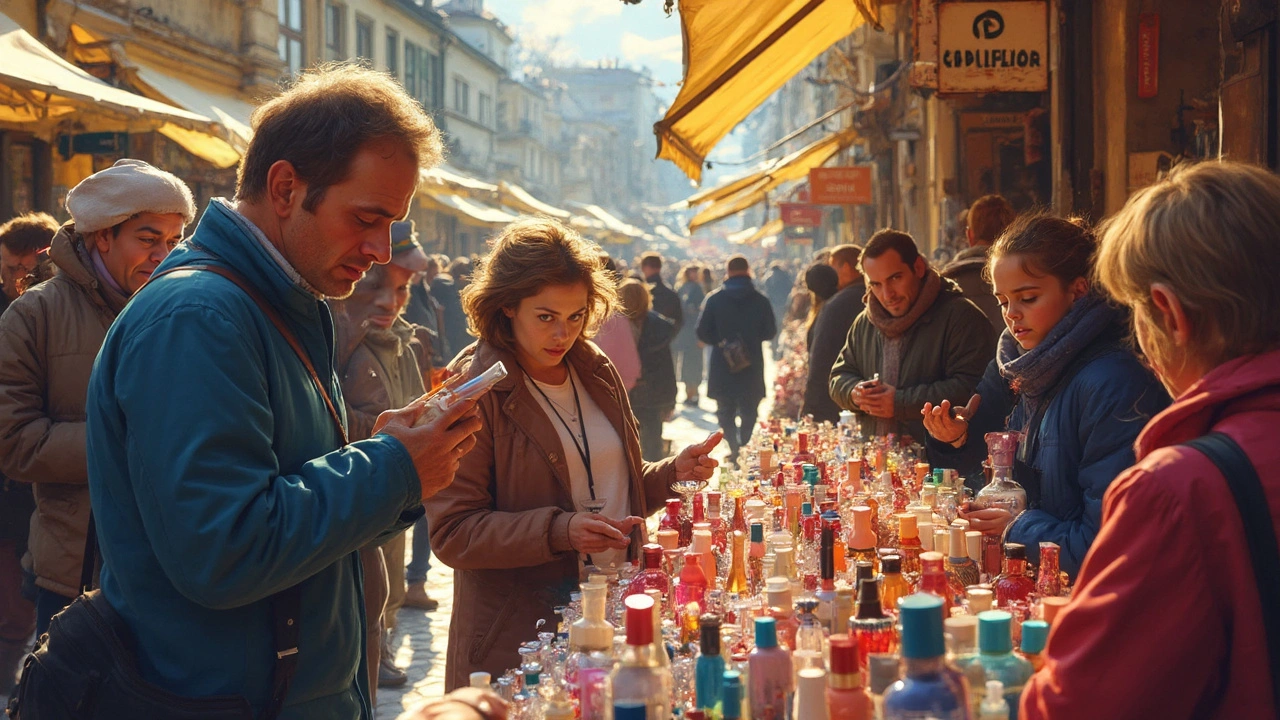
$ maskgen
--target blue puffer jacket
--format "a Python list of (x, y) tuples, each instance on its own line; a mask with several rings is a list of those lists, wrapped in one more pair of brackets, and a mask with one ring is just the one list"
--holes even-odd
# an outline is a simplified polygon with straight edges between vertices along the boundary
[[(223, 277), (205, 272), (157, 278), (134, 297), (110, 330), (95, 366), (88, 394), (87, 446), (91, 498), (103, 555), (101, 589), (135, 634), (140, 673), (148, 680), (186, 697), (243, 694), (259, 714), (268, 698), (274, 657), (269, 597), (294, 584), (302, 585), (298, 668), (281, 717), (302, 720), (371, 718), (364, 653), (365, 636), (360, 564), (355, 551), (386, 532), (404, 527), (422, 514), (419, 482), (408, 452), (397, 440), (383, 434), (342, 448), (336, 428), (302, 363), (251, 299)], [(210, 262), (210, 251), (254, 285), (291, 325), (338, 406), (344, 407), (333, 361), (333, 326), (327, 305), (295, 282), (252, 235), (244, 219), (216, 201), (210, 205), (192, 239), (173, 252), (160, 269)]]
[[(1027, 488), (1033, 503), (1008, 529), (1007, 541), (1025, 544), (1030, 562), (1038, 563), (1038, 543), (1049, 540), (1061, 546), (1060, 568), (1074, 578), (1099, 529), (1104, 492), (1117, 475), (1134, 463), (1134, 441), (1147, 422), (1171, 402), (1165, 390), (1125, 345), (1118, 331), (1106, 333), (1081, 353), (1090, 358), (1049, 403), (1039, 424), (1038, 437), (1022, 449), (1026, 464), (1015, 466), (1015, 480)], [(957, 468), (975, 492), (985, 484), (981, 464), (987, 453), (985, 433), (1007, 429), (1026, 431), (1032, 419), (1025, 401), (1015, 396), (993, 359), (976, 391), (983, 399), (970, 425), (967, 444), (958, 450), (929, 437), (927, 448), (940, 465)], [(1040, 499), (1034, 503), (1037, 485)]]

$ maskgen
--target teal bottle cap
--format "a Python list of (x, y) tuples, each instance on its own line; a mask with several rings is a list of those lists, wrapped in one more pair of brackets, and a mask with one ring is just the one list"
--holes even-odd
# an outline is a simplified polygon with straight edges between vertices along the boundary
[(721, 694), (724, 720), (736, 720), (741, 718), (742, 700), (743, 689), (741, 679), (741, 673), (736, 670), (728, 670), (724, 672)]
[(801, 515), (807, 517), (813, 515), (813, 508), (812, 503), (807, 501), (802, 503), (801, 510)]
[(755, 618), (755, 626), (756, 644), (757, 648), (764, 649), (773, 648), (777, 647), (776, 620), (771, 617)]
[(1022, 636), (1021, 649), (1024, 654), (1038, 654), (1044, 651), (1050, 624), (1042, 620), (1029, 620), (1022, 623), (1021, 628)]
[(750, 526), (750, 542), (755, 543), (760, 543), (764, 541), (763, 530), (763, 525), (760, 523), (752, 523)]
[(979, 625), (979, 649), (982, 654), (1003, 654), (1011, 652), (1013, 648), (1011, 634), (1012, 615), (1008, 612), (1000, 610), (991, 610), (978, 613)]
[(944, 637), (943, 612), (943, 600), (939, 597), (929, 594), (916, 593), (899, 599), (900, 618), (902, 627), (901, 653), (904, 658), (926, 659), (944, 656), (946, 651)]
[(645, 720), (647, 711), (646, 707), (643, 703), (624, 702), (620, 703), (615, 703), (613, 716), (615, 720)]
[(810, 486), (816, 485), (820, 478), (818, 469), (816, 465), (806, 463), (802, 465), (803, 481)]

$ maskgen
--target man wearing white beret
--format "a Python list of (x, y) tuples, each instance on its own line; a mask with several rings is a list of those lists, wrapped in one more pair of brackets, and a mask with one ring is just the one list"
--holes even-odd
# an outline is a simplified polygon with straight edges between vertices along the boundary
[(8, 477), (33, 484), (36, 506), (28, 537), (36, 587), (37, 638), (46, 631), (51, 617), (78, 596), (90, 506), (87, 473), (85, 418), (86, 392), (94, 360), (115, 317), (177, 243), (196, 214), (192, 193), (180, 179), (139, 160), (125, 159), (85, 179), (67, 194), (66, 205), (72, 218), (53, 238), (49, 256), (62, 272), (20, 296), (0, 319), (0, 470)]

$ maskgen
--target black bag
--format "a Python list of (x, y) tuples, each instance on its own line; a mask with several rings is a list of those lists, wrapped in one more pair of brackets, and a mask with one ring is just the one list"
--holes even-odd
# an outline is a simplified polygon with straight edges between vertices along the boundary
[(745, 370), (753, 364), (744, 344), (740, 338), (732, 340), (722, 340), (718, 346), (727, 364), (730, 374), (736, 374)]
[[(168, 720), (254, 720), (250, 703), (243, 696), (183, 697), (148, 682), (139, 674), (135, 647), (129, 628), (98, 590), (91, 590), (97, 556), (96, 527), (90, 512), (81, 582), (84, 593), (53, 618), (48, 631), (25, 661), (18, 686), (10, 699), (7, 716), (20, 720), (109, 720), (117, 718)], [(273, 672), (272, 694), (260, 720), (273, 720), (279, 715), (297, 667), (301, 588), (295, 585), (271, 597), (276, 660)], [(210, 271), (231, 281), (254, 300), (299, 357), (326, 404), (343, 444), (347, 444), (346, 430), (327, 390), (292, 330), (258, 292), (235, 272), (222, 266), (200, 265), (172, 269), (152, 277), (179, 272)]]

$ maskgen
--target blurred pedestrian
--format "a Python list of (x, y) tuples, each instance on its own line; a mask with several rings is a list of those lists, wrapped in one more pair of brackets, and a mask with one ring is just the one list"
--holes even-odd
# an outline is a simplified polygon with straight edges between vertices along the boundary
[[(592, 340), (600, 350), (614, 365), (620, 377), (624, 388), (629, 392), (636, 386), (642, 370), (638, 346), (629, 317), (623, 312), (615, 311), (605, 318)], [(601, 252), (601, 263), (607, 277), (611, 278), (616, 286), (620, 286), (625, 280), (619, 273), (616, 264), (607, 254)]]
[(974, 202), (966, 214), (966, 234), (968, 248), (958, 253), (940, 272), (942, 277), (955, 281), (960, 287), (964, 296), (979, 307), (992, 325), (997, 336), (1005, 330), (1005, 324), (1000, 305), (994, 294), (991, 282), (985, 274), (989, 252), (992, 245), (1015, 219), (1016, 213), (1009, 201), (1000, 195), (985, 195)]
[(637, 557), (639, 526), (669, 498), (673, 481), (709, 478), (717, 463), (706, 456), (719, 440), (719, 434), (655, 464), (641, 461), (638, 432), (627, 396), (610, 361), (586, 340), (616, 302), (615, 279), (602, 268), (597, 249), (564, 225), (551, 220), (528, 220), (510, 224), (492, 243), (492, 250), (464, 296), (465, 308), (480, 337), (452, 366), (464, 377), (475, 377), (501, 360), (509, 374), (478, 402), (483, 423), (475, 450), (464, 457), (455, 484), (426, 502), (436, 557), (456, 570), (445, 677), (446, 690), (466, 686), (474, 670), (497, 675), (520, 663), (519, 649), (538, 620), (555, 621), (554, 608), (567, 602), (586, 565), (617, 566)]
[(696, 330), (697, 321), (705, 295), (699, 280), (699, 269), (695, 264), (684, 267), (681, 274), (683, 279), (677, 290), (681, 303), (685, 321), (680, 328), (673, 346), (680, 382), (684, 384), (685, 395), (684, 404), (690, 406), (697, 406), (705, 368), (704, 357), (704, 349), (697, 339)]
[(763, 279), (764, 293), (768, 299), (773, 310), (776, 330), (781, 328), (784, 314), (788, 306), (789, 299), (798, 279), (779, 261), (774, 261)]
[[(426, 348), (429, 352), (432, 369), (443, 369), (452, 357), (444, 330), (445, 324), (443, 307), (431, 293), (431, 283), (440, 273), (440, 264), (436, 257), (428, 255), (425, 269), (414, 279), (409, 305), (405, 313), (406, 320), (421, 328), (425, 328), (428, 341)], [(417, 237), (411, 220), (408, 232)]]
[(57, 231), (58, 225), (54, 218), (44, 212), (34, 212), (15, 217), (0, 226), (0, 282), (3, 292), (0, 296), (0, 314), (22, 293), (23, 279), (39, 269), (41, 255), (47, 253), (53, 236)]
[(832, 399), (828, 388), (831, 369), (845, 344), (852, 323), (865, 308), (863, 298), (866, 293), (866, 286), (857, 263), (863, 248), (852, 244), (844, 244), (831, 248), (828, 263), (836, 271), (838, 290), (822, 308), (812, 328), (809, 346), (809, 363), (801, 415), (812, 415), (816, 421), (838, 422), (840, 408)]
[(838, 292), (838, 275), (833, 268), (825, 263), (819, 262), (809, 267), (804, 274), (804, 284), (810, 296), (810, 304), (805, 323), (806, 351), (810, 351), (812, 347), (815, 322), (828, 300)]
[(736, 463), (739, 449), (748, 443), (754, 431), (760, 401), (765, 397), (764, 366), (762, 344), (777, 335), (775, 317), (768, 298), (757, 290), (752, 281), (749, 263), (742, 255), (733, 255), (726, 262), (727, 277), (724, 284), (706, 298), (697, 328), (698, 340), (712, 347), (707, 395), (716, 401), (718, 421), (729, 443), (732, 461)]
[(664, 423), (674, 409), (677, 391), (675, 373), (669, 346), (676, 333), (674, 322), (651, 308), (649, 291), (644, 284), (634, 280), (627, 280), (619, 287), (619, 298), (639, 353), (641, 373), (635, 386), (628, 394), (639, 428), (642, 458), (647, 461), (656, 461), (664, 457), (662, 433)]
[(1019, 717), (1031, 720), (1070, 718), (1273, 718), (1280, 712), (1276, 649), (1280, 642), (1280, 600), (1276, 593), (1275, 538), (1280, 532), (1280, 446), (1273, 437), (1280, 420), (1280, 258), (1275, 239), (1280, 223), (1280, 178), (1262, 168), (1227, 161), (1175, 167), (1167, 178), (1137, 192), (1102, 228), (1095, 278), (1106, 293), (1132, 310), (1138, 343), (1174, 402), (1149, 422), (1136, 441), (1136, 463), (1112, 483), (1103, 500), (1102, 523), (1066, 606), (1056, 618), (1044, 655), (1044, 668), (1030, 679), (1022, 696)]
[(431, 294), (441, 306), (444, 320), (444, 334), (451, 359), (472, 343), (473, 339), (468, 331), (467, 319), (461, 303), (460, 294), (465, 281), (455, 276), (454, 272), (470, 272), (470, 261), (464, 257), (458, 257), (450, 263), (446, 272), (441, 272), (431, 282)]
[(662, 275), (663, 263), (662, 257), (656, 253), (649, 252), (642, 255), (640, 265), (641, 270), (652, 297), (652, 310), (672, 321), (677, 331), (682, 327), (684, 320), (681, 298), (671, 287), (667, 285)]

